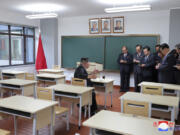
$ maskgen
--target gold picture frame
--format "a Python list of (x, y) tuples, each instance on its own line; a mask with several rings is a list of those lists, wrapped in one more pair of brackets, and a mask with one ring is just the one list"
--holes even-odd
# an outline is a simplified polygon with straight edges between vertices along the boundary
[(120, 16), (118, 17), (113, 17), (113, 33), (124, 33), (124, 16)]
[(89, 34), (99, 34), (100, 33), (99, 20), (100, 22), (99, 18), (90, 18), (89, 21)]
[(107, 18), (101, 18), (100, 24), (101, 26), (101, 33), (104, 34), (111, 33), (111, 28), (112, 30), (111, 23), (112, 19), (109, 17), (105, 17)]

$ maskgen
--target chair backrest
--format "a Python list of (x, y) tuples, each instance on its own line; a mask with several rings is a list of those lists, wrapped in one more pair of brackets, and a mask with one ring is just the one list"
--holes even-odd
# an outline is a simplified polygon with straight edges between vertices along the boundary
[(54, 64), (53, 69), (60, 69), (60, 65), (55, 65)]
[(41, 87), (37, 87), (37, 96), (39, 99), (48, 100), (52, 100), (52, 90), (47, 88)]
[(28, 80), (35, 80), (35, 75), (32, 73), (25, 73), (25, 79)]
[(0, 135), (10, 135), (10, 131), (4, 130), (5, 129), (0, 129)]
[(123, 104), (124, 108), (123, 106), (123, 112), (128, 114), (132, 114), (140, 116), (149, 117), (149, 104), (145, 102), (133, 101), (128, 100), (124, 100)]
[(72, 85), (81, 86), (87, 86), (86, 82), (87, 81), (82, 79), (76, 78), (72, 78)]
[(153, 86), (145, 85), (140, 86), (142, 87), (142, 93), (146, 94), (159, 95), (163, 95), (163, 87), (161, 86)]

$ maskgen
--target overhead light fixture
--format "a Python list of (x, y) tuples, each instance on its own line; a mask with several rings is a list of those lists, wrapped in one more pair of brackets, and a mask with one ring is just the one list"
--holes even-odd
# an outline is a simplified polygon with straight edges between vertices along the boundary
[(117, 5), (121, 5), (134, 4), (144, 4), (148, 2), (154, 1), (156, 0), (96, 0), (100, 3), (110, 5), (114, 4)]
[(34, 3), (36, 4), (31, 4), (21, 5), (17, 7), (16, 8), (22, 11), (29, 12), (41, 13), (50, 12), (56, 12), (64, 10), (66, 7), (62, 5), (50, 3)]
[(107, 8), (104, 10), (106, 13), (113, 13), (124, 12), (139, 11), (146, 11), (151, 10), (151, 5), (138, 5), (140, 6), (136, 5), (135, 6), (121, 7)]
[(26, 18), (31, 19), (40, 19), (51, 18), (55, 18), (59, 16), (55, 13), (44, 13), (42, 14), (36, 14), (30, 15), (26, 15)]

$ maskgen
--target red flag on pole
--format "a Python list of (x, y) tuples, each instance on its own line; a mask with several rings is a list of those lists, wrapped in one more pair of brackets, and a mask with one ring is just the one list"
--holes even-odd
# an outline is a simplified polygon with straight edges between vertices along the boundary
[(38, 51), (37, 50), (36, 64), (36, 70), (38, 71), (40, 69), (46, 69), (47, 67), (46, 59), (45, 56), (44, 52), (41, 38), (41, 33), (39, 36)]

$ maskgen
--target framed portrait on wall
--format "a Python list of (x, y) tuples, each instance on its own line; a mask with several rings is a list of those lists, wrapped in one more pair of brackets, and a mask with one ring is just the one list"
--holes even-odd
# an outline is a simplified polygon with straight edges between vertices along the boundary
[(101, 18), (101, 33), (111, 33), (111, 18)]
[(113, 17), (113, 33), (124, 33), (124, 16), (120, 16), (122, 17)]
[(92, 34), (98, 34), (99, 32), (99, 18), (91, 18), (93, 19), (89, 19), (89, 33)]

